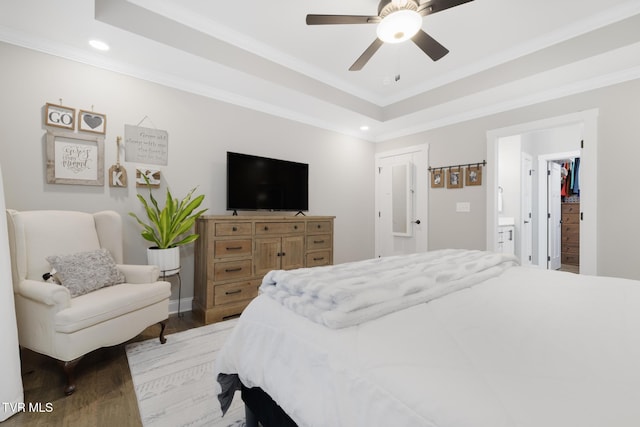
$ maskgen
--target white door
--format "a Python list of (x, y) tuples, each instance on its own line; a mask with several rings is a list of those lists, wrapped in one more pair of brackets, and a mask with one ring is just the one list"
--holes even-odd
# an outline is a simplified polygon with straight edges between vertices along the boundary
[(520, 253), (520, 259), (521, 265), (533, 265), (533, 247), (532, 208), (533, 186), (533, 177), (532, 156), (527, 153), (522, 153), (522, 166), (521, 171), (522, 175), (521, 186), (521, 204)]
[(561, 166), (554, 162), (548, 162), (548, 189), (547, 214), (548, 222), (547, 226), (548, 234), (547, 240), (548, 254), (547, 258), (548, 262), (547, 267), (554, 270), (561, 268)]
[(376, 199), (375, 214), (376, 224), (375, 253), (377, 257), (406, 254), (427, 251), (427, 193), (428, 171), (427, 145), (398, 151), (377, 154), (375, 167), (376, 181)]

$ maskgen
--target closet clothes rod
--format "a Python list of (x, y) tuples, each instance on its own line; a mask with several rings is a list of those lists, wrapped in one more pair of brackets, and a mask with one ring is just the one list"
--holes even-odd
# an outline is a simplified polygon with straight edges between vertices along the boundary
[(456, 169), (459, 169), (463, 167), (469, 167), (474, 166), (478, 167), (482, 166), (486, 166), (487, 163), (486, 160), (481, 161), (483, 162), (453, 165), (437, 167), (433, 167), (429, 166), (428, 171), (430, 172), (433, 170)]

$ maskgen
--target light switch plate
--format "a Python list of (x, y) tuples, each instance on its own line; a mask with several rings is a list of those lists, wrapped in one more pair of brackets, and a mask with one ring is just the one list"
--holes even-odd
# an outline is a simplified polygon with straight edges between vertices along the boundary
[(457, 202), (456, 207), (456, 212), (470, 212), (470, 202)]

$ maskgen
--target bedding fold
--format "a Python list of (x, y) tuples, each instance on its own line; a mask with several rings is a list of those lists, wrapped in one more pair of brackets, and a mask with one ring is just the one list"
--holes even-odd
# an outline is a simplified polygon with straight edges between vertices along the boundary
[(429, 301), (471, 286), (501, 274), (506, 269), (519, 263), (513, 255), (475, 250), (445, 249), (400, 256), (385, 257), (329, 266), (288, 270), (273, 270), (264, 277), (260, 288), (261, 292), (298, 314), (332, 329), (338, 329), (356, 325), (411, 306)]

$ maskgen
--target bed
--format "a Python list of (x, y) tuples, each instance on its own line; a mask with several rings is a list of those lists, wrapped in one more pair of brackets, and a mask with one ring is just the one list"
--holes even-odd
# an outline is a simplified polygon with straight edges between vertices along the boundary
[[(259, 296), (248, 306), (215, 362), (215, 379), (221, 386), (220, 401), (224, 410), (235, 390), (241, 388), (251, 418), (254, 413), (264, 426), (282, 425), (348, 427), (395, 426), (456, 427), (604, 427), (640, 426), (640, 281), (580, 275), (518, 266), (510, 256), (479, 251), (444, 250), (404, 257), (393, 257), (320, 268), (268, 273)], [(333, 299), (338, 308), (324, 301), (318, 307), (308, 308), (310, 300)], [(373, 282), (373, 293), (365, 284)], [(331, 288), (330, 295), (323, 294), (325, 288)]]

